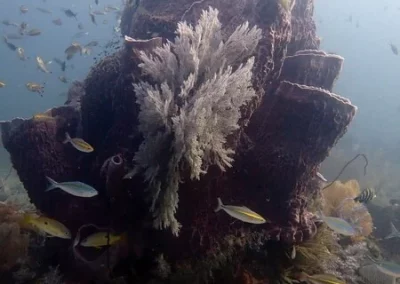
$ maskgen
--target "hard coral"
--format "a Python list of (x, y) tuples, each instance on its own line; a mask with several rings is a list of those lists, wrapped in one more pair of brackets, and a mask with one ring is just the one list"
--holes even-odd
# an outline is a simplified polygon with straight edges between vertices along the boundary
[(333, 216), (343, 218), (353, 224), (359, 232), (361, 236), (365, 237), (371, 234), (373, 230), (373, 223), (372, 218), (366, 207), (362, 204), (354, 201), (353, 199), (360, 194), (360, 188), (358, 182), (355, 180), (350, 180), (344, 183), (336, 181), (331, 185), (323, 190), (322, 194), (324, 199), (324, 203), (323, 212), (328, 216)]
[[(255, 27), (249, 29), (247, 22), (237, 28), (225, 42), (222, 41), (221, 24), (218, 19), (218, 11), (211, 8), (204, 12), (195, 28), (183, 22), (178, 23), (176, 40), (153, 50), (154, 56), (141, 51), (140, 56), (143, 62), (140, 66), (145, 75), (150, 77), (152, 81), (142, 81), (134, 85), (137, 102), (140, 106), (139, 121), (139, 129), (143, 136), (144, 140), (134, 158), (138, 170), (143, 170), (152, 196), (151, 210), (155, 212), (154, 226), (161, 229), (169, 226), (176, 236), (181, 228), (174, 216), (178, 205), (178, 186), (181, 179), (181, 171), (189, 170), (191, 179), (199, 179), (201, 174), (206, 173), (209, 165), (218, 165), (221, 170), (232, 166), (234, 150), (226, 147), (227, 137), (239, 128), (238, 121), (241, 115), (240, 108), (255, 96), (251, 81), (254, 61), (253, 54), (261, 36), (261, 31)], [(169, 151), (169, 160), (162, 165), (159, 160), (162, 151)], [(231, 66), (238, 66), (235, 70)], [(240, 66), (243, 61), (247, 62)]]

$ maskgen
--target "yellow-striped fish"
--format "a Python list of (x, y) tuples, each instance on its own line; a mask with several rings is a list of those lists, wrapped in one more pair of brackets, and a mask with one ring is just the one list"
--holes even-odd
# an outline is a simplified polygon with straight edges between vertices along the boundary
[(67, 132), (66, 134), (66, 138), (63, 142), (64, 144), (69, 143), (76, 149), (82, 152), (89, 153), (94, 151), (94, 148), (89, 144), (82, 139), (80, 138), (71, 138), (69, 134)]
[(358, 196), (354, 198), (354, 201), (357, 202), (363, 203), (367, 203), (376, 197), (375, 190), (372, 188), (365, 188)]
[(21, 224), (22, 227), (33, 228), (49, 235), (55, 237), (66, 239), (71, 239), (71, 234), (68, 228), (67, 228), (61, 223), (56, 220), (42, 216), (34, 215), (36, 214), (26, 213)]
[(303, 272), (300, 275), (299, 279), (300, 281), (305, 282), (309, 284), (346, 284), (346, 282), (345, 281), (340, 279), (334, 275), (328, 274), (316, 274), (311, 276)]
[(33, 120), (38, 121), (55, 120), (56, 118), (51, 116), (51, 115), (44, 113), (39, 113), (32, 116)]
[[(122, 234), (118, 234), (103, 232), (98, 232), (89, 236), (80, 243), (80, 246), (86, 247), (90, 247), (99, 248), (104, 246), (116, 244), (122, 240), (124, 235)], [(109, 236), (109, 241), (108, 239)]]
[(221, 200), (222, 199), (218, 198), (218, 206), (215, 210), (215, 212), (217, 212), (222, 209), (223, 210), (228, 214), (234, 218), (235, 218), (244, 222), (255, 224), (262, 224), (268, 221), (262, 217), (262, 216), (246, 207), (242, 206), (238, 206), (224, 205)]

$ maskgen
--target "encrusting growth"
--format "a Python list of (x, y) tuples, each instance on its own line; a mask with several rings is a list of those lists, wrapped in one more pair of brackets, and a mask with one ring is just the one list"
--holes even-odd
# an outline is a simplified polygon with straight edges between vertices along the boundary
[[(250, 57), (254, 52), (261, 37), (261, 30), (256, 27), (250, 29), (247, 22), (239, 26), (224, 43), (222, 39), (221, 24), (218, 19), (218, 11), (210, 7), (208, 11), (203, 11), (200, 19), (195, 27), (179, 21), (175, 40), (153, 50), (151, 55), (141, 51), (140, 56), (143, 62), (139, 66), (144, 74), (151, 78), (151, 83), (142, 81), (133, 85), (136, 95), (136, 100), (140, 107), (139, 118), (139, 127), (144, 139), (133, 159), (136, 165), (135, 172), (143, 171), (148, 184), (152, 200), (151, 210), (155, 214), (154, 227), (161, 229), (170, 227), (174, 235), (178, 235), (180, 226), (175, 217), (178, 204), (178, 188), (181, 181), (181, 171), (188, 168), (191, 179), (199, 179), (201, 174), (206, 173), (209, 165), (216, 165), (222, 170), (232, 166), (234, 150), (226, 147), (226, 137), (239, 128), (238, 121), (241, 115), (240, 108), (256, 95), (251, 82), (254, 57)], [(168, 160), (159, 160), (167, 154)]]

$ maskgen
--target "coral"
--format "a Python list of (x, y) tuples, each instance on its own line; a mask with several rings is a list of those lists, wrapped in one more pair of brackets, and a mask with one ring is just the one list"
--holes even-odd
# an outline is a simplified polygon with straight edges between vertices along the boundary
[(21, 215), (18, 211), (17, 207), (3, 203), (1, 203), (0, 206), (0, 272), (4, 272), (9, 270), (13, 268), (16, 264), (21, 263), (27, 256), (29, 241), (29, 235), (22, 232), (19, 223), (21, 219)]
[[(178, 187), (181, 180), (180, 172), (189, 169), (191, 179), (199, 179), (201, 174), (206, 173), (209, 166), (216, 165), (222, 170), (232, 166), (234, 150), (226, 147), (227, 137), (239, 128), (240, 108), (255, 96), (251, 83), (254, 58), (248, 58), (253, 54), (261, 36), (261, 30), (254, 27), (250, 30), (247, 22), (240, 26), (223, 42), (221, 32), (221, 24), (218, 19), (218, 11), (211, 8), (207, 11), (204, 11), (198, 23), (194, 28), (183, 22), (178, 23), (177, 36), (175, 41), (153, 50), (154, 55), (149, 55), (142, 51), (140, 55), (143, 63), (139, 65), (144, 75), (148, 75), (155, 84), (142, 81), (134, 86), (137, 102), (140, 106), (139, 119), (139, 129), (143, 135), (144, 140), (134, 158), (137, 169), (145, 172), (145, 178), (148, 182), (152, 198), (151, 211), (155, 211), (154, 227), (161, 229), (171, 227), (172, 232), (177, 236), (180, 226), (174, 216), (178, 206)], [(172, 156), (161, 166), (158, 159), (162, 151), (169, 151)], [(248, 61), (234, 70), (231, 66), (239, 64), (244, 60)]]
[(343, 218), (353, 224), (360, 234), (360, 235), (365, 237), (370, 235), (373, 230), (373, 220), (366, 206), (353, 200), (357, 196), (361, 193), (358, 182), (355, 180), (350, 180), (344, 183), (336, 181), (331, 185), (323, 190), (322, 193), (324, 201), (323, 211), (325, 215)]

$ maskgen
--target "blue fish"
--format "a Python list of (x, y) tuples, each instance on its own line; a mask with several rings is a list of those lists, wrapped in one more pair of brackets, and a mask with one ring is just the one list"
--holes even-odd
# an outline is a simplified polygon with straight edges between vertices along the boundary
[(58, 188), (72, 195), (80, 197), (92, 197), (97, 195), (98, 194), (97, 190), (90, 186), (84, 183), (76, 181), (72, 182), (63, 182), (59, 183), (50, 178), (46, 176), (46, 178), (49, 182), (50, 184), (46, 191), (50, 191), (55, 189)]
[(357, 232), (353, 226), (349, 223), (343, 219), (335, 217), (331, 217), (325, 216), (321, 213), (321, 217), (323, 221), (327, 224), (328, 227), (337, 233), (342, 235), (349, 236), (354, 236), (358, 233)]

